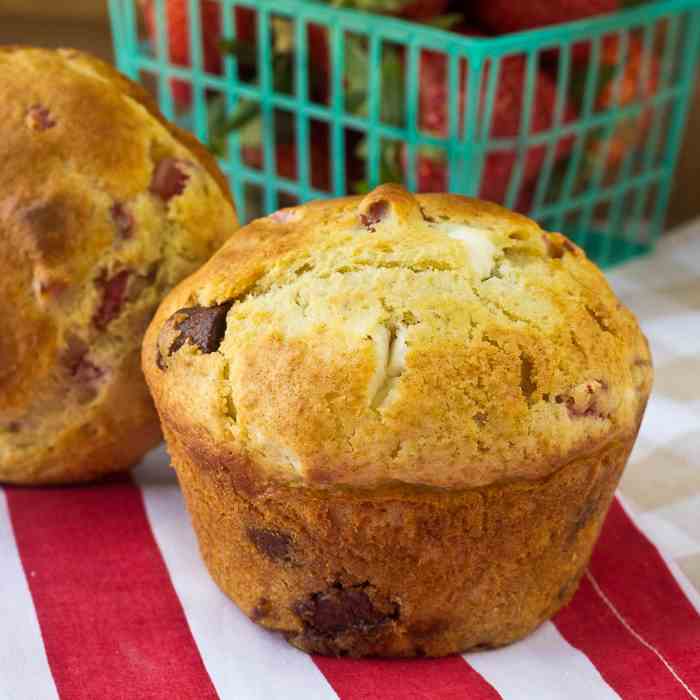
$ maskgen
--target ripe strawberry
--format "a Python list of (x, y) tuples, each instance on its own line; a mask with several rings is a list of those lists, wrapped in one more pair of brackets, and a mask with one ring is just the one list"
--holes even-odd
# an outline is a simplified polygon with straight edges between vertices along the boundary
[(481, 25), (490, 31), (497, 34), (516, 32), (542, 26), (557, 24), (573, 21), (600, 14), (613, 12), (620, 8), (620, 0), (560, 0), (556, 2), (549, 0), (529, 0), (525, 2), (514, 2), (510, 0), (476, 0), (470, 4), (470, 15)]
[(399, 13), (399, 16), (405, 19), (418, 22), (425, 21), (444, 14), (447, 10), (449, 4), (449, 0), (416, 0), (403, 7)]
[[(330, 191), (330, 174), (327, 144), (321, 140), (313, 139), (310, 143), (310, 178), (312, 187), (319, 190)], [(277, 144), (275, 150), (277, 175), (293, 181), (297, 180), (297, 151), (295, 142)], [(248, 166), (258, 169), (263, 169), (263, 150), (261, 145), (250, 145), (242, 147), (241, 152), (242, 159)]]
[[(500, 202), (504, 202), (506, 193), (505, 186), (508, 182), (515, 159), (512, 154), (494, 153), (486, 157), (482, 177), (482, 186), (479, 194), (479, 198)], [(416, 159), (417, 177), (417, 189), (421, 192), (444, 192), (449, 191), (448, 163), (446, 159), (432, 154), (419, 154)], [(534, 188), (532, 183), (521, 185), (514, 207), (516, 211), (527, 213), (531, 207)], [(505, 185), (496, 187), (492, 184), (497, 182), (499, 177)]]
[(450, 0), (326, 0), (332, 5), (347, 8), (352, 8), (374, 13), (397, 16), (413, 21), (424, 21), (445, 13)]
[[(515, 56), (502, 59), (494, 98), (489, 139), (512, 139), (519, 135), (521, 113), (525, 106), (526, 63), (524, 57)], [(443, 137), (448, 136), (448, 91), (447, 60), (445, 55), (433, 52), (424, 52), (420, 66), (419, 125), (422, 130)], [(525, 189), (537, 176), (547, 153), (546, 145), (538, 145), (517, 154), (515, 150), (492, 150), (486, 154), (482, 171), (480, 197), (502, 203), (506, 196), (511, 173), (519, 157), (525, 159), (521, 189)], [(555, 85), (545, 72), (539, 71), (536, 77), (530, 119), (530, 134), (540, 133), (552, 128), (557, 94)], [(447, 189), (447, 162), (431, 153), (420, 157), (418, 167), (418, 187), (424, 191), (443, 191)], [(466, 67), (463, 63), (459, 101), (459, 120), (461, 124), (465, 107), (466, 79)], [(573, 138), (561, 139), (556, 148), (556, 158), (564, 156), (572, 147)], [(481, 94), (483, 111), (489, 72), (487, 68), (482, 84)], [(564, 121), (570, 121), (576, 116), (571, 104), (566, 106)]]
[[(167, 32), (170, 61), (175, 65), (187, 67), (191, 66), (188, 4), (187, 0), (166, 0), (165, 11), (167, 18)], [(200, 5), (202, 54), (204, 70), (209, 73), (218, 74), (222, 73), (222, 58), (219, 43), (221, 39), (221, 30), (220, 3), (215, 0), (201, 0)], [(255, 35), (255, 11), (245, 8), (237, 8), (235, 17), (238, 38), (244, 41), (251, 41)], [(154, 45), (157, 39), (157, 18), (154, 0), (143, 0), (142, 5), (144, 17), (149, 38)], [(184, 107), (191, 105), (192, 93), (190, 84), (183, 80), (173, 79), (171, 83), (174, 101), (178, 105)]]
[[(645, 63), (643, 43), (636, 37), (630, 37), (625, 61), (618, 88), (615, 77), (619, 70), (619, 63), (622, 57), (620, 42), (618, 36), (609, 36), (603, 41), (600, 60), (598, 90), (595, 103), (596, 112), (601, 112), (627, 106), (649, 98), (654, 95), (658, 87), (660, 76), (660, 65), (657, 57), (652, 54), (649, 58), (648, 69), (645, 84), (640, 85), (640, 76), (643, 72)], [(614, 129), (608, 143), (607, 165), (611, 170), (618, 165), (629, 151), (642, 141), (651, 124), (653, 113), (652, 109), (645, 109), (638, 116), (622, 120)], [(597, 158), (604, 149), (604, 133), (596, 132), (593, 137), (589, 153)], [(573, 84), (575, 88), (583, 84), (585, 76), (576, 76)], [(574, 98), (581, 99), (583, 95), (580, 88)]]

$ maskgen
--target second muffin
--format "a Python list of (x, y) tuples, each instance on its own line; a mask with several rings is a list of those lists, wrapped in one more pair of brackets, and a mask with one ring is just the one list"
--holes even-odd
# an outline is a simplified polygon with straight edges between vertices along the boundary
[(638, 429), (650, 389), (652, 373), (647, 345), (632, 314), (617, 301), (598, 269), (562, 235), (544, 233), (534, 222), (491, 204), (451, 195), (411, 195), (398, 186), (384, 186), (365, 196), (287, 209), (252, 223), (164, 301), (147, 333), (142, 360), (206, 562), (217, 584), (256, 622), (283, 632), (292, 643), (308, 651), (340, 655), (431, 656), (508, 643), (523, 636), (569, 601), (583, 572)]
[(226, 182), (213, 157), (193, 137), (165, 120), (145, 90), (98, 59), (74, 50), (0, 47), (0, 297), (0, 482), (31, 484), (85, 481), (130, 467), (162, 439), (158, 422), (139, 364), (139, 351), (145, 329), (163, 295), (210, 257), (238, 226)]

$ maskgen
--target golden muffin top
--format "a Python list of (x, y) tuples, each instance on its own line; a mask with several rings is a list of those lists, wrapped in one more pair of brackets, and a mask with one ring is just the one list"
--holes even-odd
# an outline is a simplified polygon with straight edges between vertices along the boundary
[[(148, 321), (164, 293), (208, 258), (238, 226), (226, 183), (211, 155), (189, 135), (166, 122), (144, 90), (101, 61), (74, 50), (53, 50), (0, 46), (0, 296), (0, 480), (22, 480), (26, 475), (60, 467), (51, 453), (60, 437), (90, 423), (90, 411), (118, 377), (124, 354), (136, 351)], [(115, 422), (127, 407), (114, 406)]]
[(249, 485), (284, 479), (301, 485), (373, 487), (395, 482), (445, 488), (468, 488), (506, 480), (541, 478), (580, 454), (636, 431), (650, 390), (652, 373), (648, 346), (632, 313), (619, 303), (599, 269), (563, 235), (543, 232), (534, 221), (489, 203), (454, 195), (412, 195), (399, 186), (385, 185), (366, 195), (287, 208), (242, 228), (203, 268), (179, 285), (162, 304), (147, 333), (142, 362), (166, 431), (202, 466), (226, 467)]

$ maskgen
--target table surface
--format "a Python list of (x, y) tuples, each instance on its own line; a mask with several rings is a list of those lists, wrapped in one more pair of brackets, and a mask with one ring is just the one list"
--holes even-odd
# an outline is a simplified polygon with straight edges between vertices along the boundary
[(695, 587), (700, 591), (700, 219), (696, 219), (662, 240), (654, 254), (623, 266), (608, 275), (613, 287), (621, 298), (636, 314), (650, 342), (655, 368), (655, 384), (638, 440), (622, 479), (620, 490), (646, 532), (678, 565)]

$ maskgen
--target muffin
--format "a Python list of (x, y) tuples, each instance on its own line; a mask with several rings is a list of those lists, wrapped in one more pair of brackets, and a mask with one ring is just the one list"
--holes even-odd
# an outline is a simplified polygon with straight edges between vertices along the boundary
[(648, 347), (633, 315), (617, 301), (600, 271), (563, 235), (543, 232), (533, 221), (489, 203), (447, 194), (414, 195), (389, 184), (366, 195), (286, 209), (248, 225), (163, 301), (146, 334), (142, 362), (206, 564), (218, 585), (254, 622), (283, 633), (292, 644), (311, 653), (357, 656), (439, 656), (478, 647), (497, 647), (521, 638), (567, 603), (578, 585), (639, 427), (653, 379)]
[(0, 47), (0, 297), (0, 481), (28, 484), (82, 481), (127, 468), (161, 440), (158, 420), (140, 368), (140, 345), (147, 326), (160, 300), (175, 284), (199, 267), (238, 226), (225, 180), (211, 156), (194, 139), (167, 122), (144, 91), (104, 63), (77, 51)]

